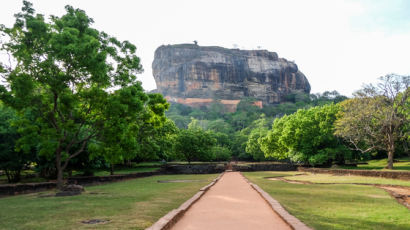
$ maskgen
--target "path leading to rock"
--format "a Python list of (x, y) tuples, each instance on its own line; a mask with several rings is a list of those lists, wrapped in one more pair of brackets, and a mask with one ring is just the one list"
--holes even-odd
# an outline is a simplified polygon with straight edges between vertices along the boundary
[(172, 228), (174, 230), (222, 230), (233, 229), (237, 230), (262, 229), (291, 230), (290, 226), (278, 216), (266, 202), (245, 180), (239, 172), (226, 172), (218, 182), (205, 193), (203, 197), (194, 204)]

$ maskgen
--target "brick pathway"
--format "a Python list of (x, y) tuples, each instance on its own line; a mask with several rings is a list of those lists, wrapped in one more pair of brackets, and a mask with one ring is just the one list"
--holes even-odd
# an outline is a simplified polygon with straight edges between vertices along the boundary
[(198, 202), (194, 204), (176, 224), (171, 228), (174, 230), (220, 230), (225, 229), (246, 230), (278, 229), (276, 230), (291, 229), (271, 208), (261, 196), (248, 184), (240, 173), (236, 172), (227, 172), (222, 177), (214, 186), (210, 188)]

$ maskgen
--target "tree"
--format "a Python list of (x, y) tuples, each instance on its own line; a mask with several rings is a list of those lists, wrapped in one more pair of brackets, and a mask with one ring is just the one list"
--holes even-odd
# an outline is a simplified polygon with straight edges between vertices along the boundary
[(409, 131), (407, 128), (409, 121), (409, 115), (408, 113), (410, 105), (409, 101), (410, 85), (410, 77), (391, 74), (380, 78), (380, 83), (376, 86), (369, 84), (355, 94), (355, 98), (345, 101), (341, 103), (342, 109), (335, 126), (336, 126), (335, 134), (343, 138), (352, 145), (353, 149), (357, 150), (364, 153), (376, 150), (385, 150), (388, 154), (388, 169), (393, 169), (393, 159), (397, 141), (409, 141)]
[(266, 136), (268, 132), (268, 129), (266, 128), (263, 128), (259, 129), (254, 129), (250, 134), (246, 143), (246, 147), (245, 151), (252, 156), (254, 160), (258, 161), (262, 161), (266, 159), (263, 151), (262, 151), (260, 142), (258, 140), (261, 138)]
[(34, 159), (33, 155), (35, 154), (32, 147), (28, 153), (26, 153), (16, 148), (16, 142), (18, 141), (19, 135), (17, 129), (13, 124), (13, 122), (17, 122), (19, 118), (15, 111), (13, 109), (6, 107), (0, 102), (0, 169), (4, 170), (7, 177), (8, 183), (16, 182), (20, 181), (20, 177), (21, 171), (25, 165), (29, 164), (30, 161)]
[(145, 107), (144, 111), (138, 118), (138, 142), (140, 146), (135, 159), (138, 161), (148, 160), (167, 159), (171, 152), (173, 144), (171, 143), (174, 137), (177, 132), (177, 128), (174, 123), (166, 118), (165, 112), (169, 107), (169, 105), (162, 95), (158, 94), (149, 94), (149, 102)]
[(142, 153), (148, 158), (148, 154), (155, 154), (148, 150), (147, 146), (145, 140), (153, 136), (152, 131), (159, 126), (165, 121), (165, 111), (169, 105), (161, 95), (157, 94), (146, 95), (140, 85), (137, 86), (125, 87), (115, 91), (108, 99), (106, 109), (101, 111), (100, 116), (104, 122), (101, 128), (99, 137), (92, 140), (89, 150), (96, 155), (103, 155), (106, 160), (111, 166), (111, 174), (114, 174), (114, 164), (121, 163), (134, 158)]
[(266, 136), (268, 132), (269, 128), (269, 125), (273, 122), (263, 114), (262, 114), (259, 119), (254, 121), (250, 126), (240, 132), (246, 132), (248, 128), (250, 130), (247, 142), (246, 143), (246, 147), (245, 151), (252, 156), (254, 160), (259, 161), (267, 160), (266, 159), (266, 158), (263, 151), (261, 150), (261, 146), (258, 140), (261, 138)]
[(189, 163), (195, 160), (202, 161), (209, 161), (213, 160), (212, 151), (211, 151), (214, 145), (215, 147), (216, 141), (212, 136), (212, 135), (206, 132), (198, 127), (193, 126), (187, 129), (183, 130), (182, 129), (176, 138), (175, 143), (175, 151), (179, 154), (183, 156)]
[(223, 120), (224, 119), (215, 119), (210, 121), (207, 126), (207, 130), (211, 130), (215, 132), (226, 133), (224, 134), (229, 134), (233, 132), (233, 129), (231, 125)]
[[(125, 121), (129, 120), (136, 113), (141, 110), (146, 97), (140, 85), (136, 80), (136, 74), (142, 70), (139, 58), (135, 55), (136, 47), (128, 41), (121, 42), (105, 33), (92, 28), (93, 20), (87, 16), (85, 12), (66, 5), (66, 14), (61, 17), (51, 16), (50, 21), (45, 20), (43, 15), (35, 13), (31, 3), (24, 1), (22, 11), (16, 15), (16, 21), (13, 27), (9, 28), (1, 25), (1, 32), (5, 35), (1, 50), (10, 54), (15, 60), (15, 66), (3, 66), (2, 76), (6, 79), (9, 87), (0, 86), (0, 97), (5, 103), (20, 112), (31, 110), (35, 117), (34, 129), (21, 135), (38, 136), (38, 142), (39, 154), (55, 158), (58, 173), (57, 180), (58, 189), (62, 188), (63, 182), (63, 173), (70, 160), (85, 151), (90, 140), (102, 138), (105, 142), (109, 135), (124, 140), (130, 135), (133, 127), (123, 126)], [(110, 127), (121, 124), (121, 129), (107, 133)], [(126, 143), (127, 148), (135, 143)]]
[(266, 159), (264, 155), (264, 153), (261, 149), (261, 146), (259, 142), (258, 141), (259, 138), (264, 137), (267, 135), (268, 129), (266, 128), (262, 128), (260, 129), (256, 129), (252, 130), (248, 138), (248, 140), (246, 143), (246, 152), (252, 156), (254, 160), (258, 161), (262, 161)]
[(336, 119), (336, 115), (340, 109), (338, 105), (327, 105), (319, 107), (315, 107), (308, 109), (299, 110), (295, 113), (275, 120), (272, 127), (267, 136), (259, 139), (258, 141), (265, 156), (270, 156), (279, 159), (284, 159), (289, 158), (294, 162), (307, 163), (311, 165), (317, 165), (324, 164), (330, 161), (335, 160), (341, 161), (350, 157), (350, 151), (342, 144), (338, 138), (333, 135), (334, 129), (334, 123)]
[(206, 118), (210, 120), (214, 120), (223, 117), (224, 113), (225, 113), (225, 109), (223, 105), (223, 104), (220, 103), (220, 101), (215, 101), (211, 103), (211, 105), (207, 109)]
[(232, 139), (231, 150), (233, 158), (236, 160), (240, 159), (241, 160), (248, 160), (252, 159), (252, 156), (247, 153), (246, 154), (245, 148), (246, 150), (246, 144), (248, 137), (247, 135), (242, 132), (237, 132), (231, 137)]
[(226, 147), (222, 146), (215, 146), (211, 149), (213, 156), (213, 160), (216, 161), (229, 161), (231, 158), (231, 154), (230, 150)]

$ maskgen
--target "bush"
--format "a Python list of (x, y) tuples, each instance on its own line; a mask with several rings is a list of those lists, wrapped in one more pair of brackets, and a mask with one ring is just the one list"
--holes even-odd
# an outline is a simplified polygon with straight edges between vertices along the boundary
[(214, 159), (212, 160), (217, 161), (229, 161), (231, 158), (231, 152), (228, 148), (219, 146), (214, 146), (216, 147), (213, 147), (211, 151), (212, 151)]

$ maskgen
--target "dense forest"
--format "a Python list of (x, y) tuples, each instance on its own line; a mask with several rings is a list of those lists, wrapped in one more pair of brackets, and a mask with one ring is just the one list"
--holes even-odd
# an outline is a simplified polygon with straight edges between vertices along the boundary
[(224, 106), (216, 101), (208, 107), (194, 108), (179, 104), (169, 104), (162, 95), (146, 93), (135, 76), (142, 70), (135, 46), (127, 41), (119, 41), (114, 37), (90, 27), (92, 21), (83, 11), (67, 6), (65, 15), (58, 17), (52, 16), (50, 23), (40, 14), (36, 14), (30, 3), (24, 2), (23, 12), (16, 14), (16, 23), (11, 27), (0, 26), (3, 37), (1, 50), (10, 54), (16, 64), (0, 64), (0, 76), (6, 83), (0, 87), (0, 169), (5, 172), (10, 183), (19, 181), (21, 171), (27, 168), (35, 169), (43, 178), (57, 178), (61, 187), (64, 173), (79, 170), (87, 174), (98, 168), (109, 168), (113, 174), (117, 165), (127, 165), (133, 162), (154, 161), (227, 161), (231, 160), (250, 161), (282, 161), (311, 166), (339, 164), (389, 156), (389, 168), (393, 167), (393, 158), (408, 155), (410, 123), (409, 77), (391, 74), (381, 78), (378, 85), (367, 85), (355, 93), (352, 99), (333, 91), (316, 94), (292, 93), (287, 96), (286, 102), (261, 108), (253, 106), (254, 98), (243, 98), (234, 113), (225, 111)]

